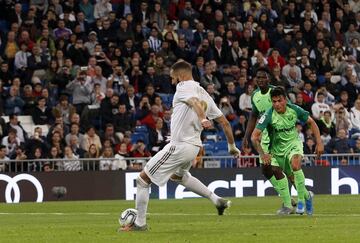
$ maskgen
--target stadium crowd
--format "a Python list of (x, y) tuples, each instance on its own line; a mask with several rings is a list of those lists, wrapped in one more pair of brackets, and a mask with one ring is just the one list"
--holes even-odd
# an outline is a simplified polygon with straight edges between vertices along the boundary
[[(59, 159), (55, 166), (45, 163), (28, 163), (28, 170), (81, 170), (81, 163), (65, 163), (61, 159), (100, 158), (99, 170), (112, 170), (135, 168), (139, 165), (113, 161), (107, 158), (148, 157), (160, 150), (166, 143), (170, 125), (172, 94), (176, 91), (169, 77), (170, 66), (180, 58), (193, 64), (193, 77), (214, 99), (233, 126), (234, 135), (239, 143), (243, 138), (247, 120), (252, 109), (251, 93), (257, 87), (253, 78), (256, 68), (268, 67), (271, 85), (284, 86), (291, 101), (309, 111), (318, 124), (328, 153), (360, 153), (360, 147), (360, 33), (360, 0), (322, 0), (307, 1), (293, 0), (286, 1), (254, 0), (164, 0), (160, 1), (120, 0), (29, 0), (17, 1), (1, 1), (0, 66), (0, 115), (9, 116), (9, 121), (0, 120), (0, 160), (14, 159), (18, 160), (48, 158)], [(314, 139), (311, 130), (298, 123), (299, 136), (304, 141), (304, 153), (314, 153)], [(32, 116), (35, 130), (28, 134), (17, 119), (23, 115)], [(48, 127), (47, 135), (43, 135), (42, 124)], [(8, 165), (2, 162), (0, 170), (8, 170)], [(212, 139), (208, 132), (203, 137), (204, 141)], [(251, 150), (242, 153), (251, 155)]]

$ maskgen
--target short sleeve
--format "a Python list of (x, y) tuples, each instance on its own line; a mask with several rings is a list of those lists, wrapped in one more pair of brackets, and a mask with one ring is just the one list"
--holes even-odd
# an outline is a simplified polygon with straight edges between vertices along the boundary
[(259, 115), (259, 112), (254, 102), (254, 96), (255, 92), (254, 92), (251, 97), (252, 112), (257, 115)]
[(219, 108), (217, 106), (213, 99), (209, 96), (208, 103), (208, 109), (206, 111), (206, 115), (208, 118), (208, 119), (212, 120), (222, 116), (223, 114)]
[(298, 120), (301, 122), (307, 122), (307, 121), (309, 117), (309, 112), (296, 105), (292, 104), (289, 104), (290, 107), (296, 112)]
[(261, 117), (258, 122), (256, 126), (256, 128), (260, 129), (262, 131), (267, 128), (270, 123), (271, 123), (272, 115), (272, 108), (271, 108), (265, 112)]

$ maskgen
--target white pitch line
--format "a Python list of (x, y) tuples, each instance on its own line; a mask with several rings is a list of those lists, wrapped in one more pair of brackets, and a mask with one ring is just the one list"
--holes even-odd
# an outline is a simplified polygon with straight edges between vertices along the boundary
[[(116, 213), (107, 212), (101, 213), (103, 212), (96, 212), (84, 213), (80, 212), (76, 213), (58, 212), (22, 212), (18, 213), (10, 212), (0, 212), (0, 215), (55, 215), (62, 216), (83, 215), (116, 215)], [(148, 215), (159, 216), (217, 216), (217, 214), (211, 213), (206, 213), (202, 214), (198, 213), (197, 214), (189, 213), (148, 213)], [(360, 217), (360, 214), (315, 214), (312, 216), (317, 217)], [(234, 214), (230, 213), (225, 215), (226, 216), (273, 216), (280, 217), (276, 215), (268, 213), (268, 214), (246, 213), (238, 213)]]

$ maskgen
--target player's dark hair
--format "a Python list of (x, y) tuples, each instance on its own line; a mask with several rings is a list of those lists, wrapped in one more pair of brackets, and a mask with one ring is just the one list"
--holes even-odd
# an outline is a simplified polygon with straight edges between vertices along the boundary
[(259, 67), (258, 70), (257, 68), (255, 73), (257, 74), (259, 72), (265, 72), (269, 77), (270, 72), (268, 68), (264, 67)]
[(286, 97), (286, 93), (284, 89), (282, 87), (278, 86), (276, 87), (275, 88), (271, 90), (270, 94), (271, 98), (275, 97), (282, 96)]
[(172, 65), (171, 70), (172, 68), (173, 72), (177, 72), (181, 71), (190, 72), (191, 74), (192, 70), (192, 65), (189, 63), (185, 61), (180, 61), (176, 62), (176, 63)]

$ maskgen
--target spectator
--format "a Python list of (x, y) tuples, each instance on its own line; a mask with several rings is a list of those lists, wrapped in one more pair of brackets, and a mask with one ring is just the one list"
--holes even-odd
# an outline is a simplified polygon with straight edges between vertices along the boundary
[(10, 114), (9, 117), (9, 121), (5, 126), (4, 133), (6, 134), (11, 130), (9, 129), (14, 129), (17, 131), (16, 134), (19, 139), (21, 143), (25, 143), (28, 138), (27, 132), (25, 131), (23, 127), (18, 120), (18, 116), (15, 114)]
[(318, 91), (317, 100), (314, 104), (313, 104), (311, 108), (312, 114), (313, 117), (317, 120), (319, 120), (320, 119), (322, 114), (326, 111), (330, 110), (329, 104), (328, 106), (324, 101), (325, 98), (323, 93), (319, 92)]
[(166, 14), (161, 7), (161, 6), (160, 2), (155, 2), (154, 5), (154, 9), (151, 13), (150, 11), (150, 22), (155, 22), (157, 25), (158, 30), (162, 31), (163, 30), (164, 30), (165, 25), (167, 22), (167, 16)]
[(53, 123), (54, 119), (50, 108), (46, 106), (46, 99), (43, 97), (39, 97), (37, 102), (37, 106), (34, 109), (32, 114), (32, 118), (35, 125), (49, 125)]
[(351, 109), (350, 114), (350, 118), (352, 125), (352, 129), (353, 127), (352, 133), (359, 133), (360, 131), (360, 99), (357, 99), (354, 104), (354, 105)]
[(76, 155), (75, 156), (73, 152), (71, 148), (72, 147), (66, 146), (64, 152), (64, 157), (65, 161), (63, 161), (63, 165), (64, 171), (80, 171), (82, 167), (82, 166)]
[(84, 136), (84, 140), (82, 146), (81, 144), (81, 148), (85, 150), (85, 151), (89, 151), (89, 148), (91, 144), (95, 144), (98, 150), (101, 150), (102, 146), (100, 139), (100, 138), (96, 133), (95, 129), (93, 126), (89, 126), (91, 127), (88, 127)]
[(251, 99), (251, 95), (254, 90), (254, 88), (252, 84), (248, 84), (246, 90), (246, 92), (241, 95), (239, 99), (239, 106), (240, 110), (248, 114), (251, 112), (252, 108)]
[(348, 113), (349, 112), (345, 112), (345, 108), (344, 107), (340, 107), (335, 113), (335, 128), (337, 133), (341, 130), (345, 130), (347, 135), (348, 133), (352, 127), (352, 125), (349, 118)]
[(85, 170), (89, 171), (90, 170), (98, 170), (99, 166), (98, 160), (97, 162), (96, 159), (100, 157), (99, 150), (95, 144), (91, 144), (89, 147), (89, 150), (84, 154), (84, 158), (88, 158), (93, 160), (84, 161), (83, 165)]
[(129, 163), (127, 162), (126, 158), (130, 156), (127, 150), (127, 146), (126, 143), (121, 143), (118, 151), (115, 155), (115, 157), (117, 160), (116, 165), (117, 163), (118, 168), (122, 170), (126, 170), (128, 166)]
[(94, 7), (94, 18), (96, 19), (100, 19), (109, 15), (109, 14), (112, 10), (112, 6), (109, 0), (102, 0), (98, 2), (97, 2)]
[[(6, 161), (10, 160), (9, 157), (6, 156), (6, 146), (1, 144), (0, 147), (0, 161)], [(4, 172), (8, 169), (6, 168), (10, 165), (6, 162), (1, 162), (0, 165), (0, 172)]]
[(156, 120), (163, 117), (163, 114), (160, 110), (159, 106), (155, 104), (153, 104), (152, 106), (151, 104), (151, 109), (148, 115), (147, 115), (139, 122), (143, 125), (145, 125), (149, 128), (155, 129), (156, 127)]
[(274, 67), (280, 67), (282, 69), (285, 65), (286, 63), (284, 58), (282, 57), (277, 49), (273, 49), (270, 53), (270, 57), (269, 55), (267, 62), (268, 60), (268, 65), (271, 71)]
[(73, 104), (76, 108), (76, 109), (79, 114), (83, 110), (86, 105), (90, 104), (91, 100), (90, 101), (90, 96), (92, 89), (90, 82), (87, 80), (86, 73), (84, 72), (80, 72), (76, 79), (75, 79), (68, 84), (66, 86), (67, 90), (72, 93), (73, 99)]
[[(131, 150), (131, 156), (137, 158), (146, 158), (151, 156), (150, 152), (146, 149), (146, 146), (143, 140), (138, 140), (133, 146)], [(131, 168), (134, 169), (141, 169), (143, 166), (143, 162), (144, 164), (145, 160), (139, 159), (134, 161), (131, 164)]]
[(115, 131), (118, 133), (122, 133), (123, 135), (128, 131), (133, 131), (135, 127), (135, 121), (133, 117), (126, 109), (126, 108), (125, 104), (119, 104), (118, 108), (118, 112), (115, 116)]
[(157, 118), (156, 121), (155, 129), (150, 129), (149, 132), (149, 147), (152, 154), (153, 155), (155, 154), (163, 148), (166, 144), (166, 131), (164, 128), (163, 123), (164, 123), (162, 118)]
[(238, 141), (242, 141), (243, 137), (244, 139), (245, 132), (247, 125), (247, 119), (244, 113), (242, 113), (239, 115), (239, 119), (238, 121), (233, 127), (233, 131), (235, 140)]
[(104, 134), (103, 132), (102, 138), (101, 138), (104, 143), (107, 140), (109, 140), (111, 144), (111, 147), (113, 147), (117, 144), (119, 144), (123, 137), (117, 133), (115, 132), (114, 125), (110, 123), (108, 123), (107, 125), (106, 123)]
[(71, 147), (72, 150), (74, 155), (78, 157), (79, 158), (84, 158), (85, 150), (83, 150), (80, 146), (80, 144), (77, 136), (75, 135), (71, 135), (70, 138), (69, 145), (67, 146)]
[(6, 150), (6, 156), (10, 157), (15, 153), (16, 147), (20, 145), (20, 140), (17, 136), (17, 130), (13, 128), (10, 128), (8, 132), (8, 135), (3, 137), (2, 140), (1, 144), (5, 146)]
[(330, 111), (331, 110), (325, 110), (322, 114), (319, 121), (318, 122), (319, 129), (322, 135), (325, 131), (328, 135), (329, 133), (331, 137), (334, 137), (336, 135), (336, 131), (335, 124), (332, 120), (332, 115)]
[(213, 75), (211, 65), (210, 63), (206, 63), (205, 65), (205, 69), (204, 76), (201, 78), (200, 83), (202, 87), (206, 88), (208, 84), (214, 84), (215, 91), (216, 90), (220, 90), (221, 86), (220, 82), (219, 81), (216, 76)]
[(100, 160), (99, 165), (99, 169), (103, 171), (106, 170), (116, 170), (118, 169), (116, 165), (113, 162), (115, 161), (111, 159), (114, 158), (112, 148), (105, 148), (102, 154), (99, 158)]
[(229, 121), (230, 121), (234, 120), (236, 116), (235, 113), (235, 112), (230, 102), (230, 99), (228, 97), (224, 97), (220, 99), (219, 108)]
[(353, 152), (352, 149), (349, 144), (349, 140), (347, 137), (347, 131), (343, 129), (341, 129), (337, 132), (337, 136), (331, 139), (331, 141), (327, 144), (325, 148), (327, 153), (341, 154), (342, 153), (351, 153)]
[(353, 149), (353, 152), (357, 154), (359, 154), (360, 152), (360, 139), (358, 138), (355, 143), (355, 145)]

